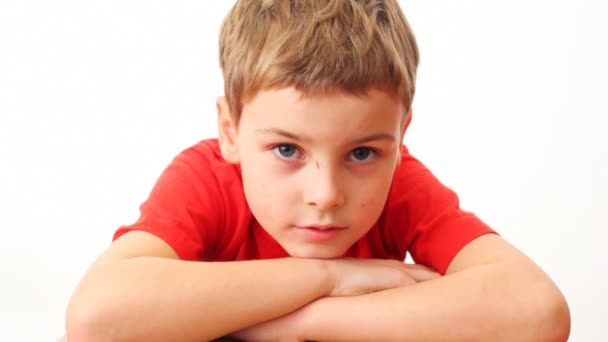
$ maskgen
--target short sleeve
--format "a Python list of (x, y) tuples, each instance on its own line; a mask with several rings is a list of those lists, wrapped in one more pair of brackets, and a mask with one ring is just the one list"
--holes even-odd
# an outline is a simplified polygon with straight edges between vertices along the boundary
[(153, 187), (149, 196), (140, 206), (140, 217), (134, 224), (119, 227), (113, 236), (113, 241), (126, 233), (134, 230), (145, 231), (155, 235), (167, 242), (183, 260), (201, 260), (210, 251), (206, 250), (215, 242), (217, 232), (221, 224), (224, 211), (217, 180), (214, 174), (213, 165), (203, 149), (190, 147), (175, 157), (162, 173)]
[(404, 254), (409, 251), (414, 261), (431, 267), (443, 274), (456, 254), (469, 242), (481, 235), (495, 232), (475, 215), (460, 208), (459, 199), (456, 193), (444, 185), (419, 161), (411, 155), (403, 145), (401, 162), (397, 168), (387, 202), (386, 223), (393, 234), (391, 239), (396, 243), (396, 248)]

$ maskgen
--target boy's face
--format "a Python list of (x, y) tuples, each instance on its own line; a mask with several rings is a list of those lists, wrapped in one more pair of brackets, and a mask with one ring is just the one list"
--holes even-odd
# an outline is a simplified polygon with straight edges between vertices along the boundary
[(245, 104), (237, 128), (232, 121), (224, 98), (218, 99), (220, 139), (223, 157), (228, 161), (241, 164), (245, 195), (253, 215), (271, 236), (292, 256), (307, 258), (335, 258), (341, 256), (372, 227), (382, 212), (399, 158), (403, 133), (402, 124), (404, 109), (402, 102), (381, 91), (371, 90), (364, 96), (359, 97), (339, 92), (333, 94), (304, 97), (294, 88), (261, 91), (253, 100)]

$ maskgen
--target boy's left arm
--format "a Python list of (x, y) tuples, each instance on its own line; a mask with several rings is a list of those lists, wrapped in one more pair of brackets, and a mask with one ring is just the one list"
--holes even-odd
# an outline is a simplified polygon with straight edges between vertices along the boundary
[(298, 340), (329, 341), (428, 341), (566, 341), (570, 331), (570, 318), (568, 306), (561, 292), (548, 276), (528, 258), (497, 235), (487, 234), (479, 237), (468, 244), (455, 256), (443, 277), (410, 286), (350, 297), (328, 297), (320, 299), (288, 315), (241, 332), (240, 336), (251, 340), (271, 338), (288, 332), (297, 334)]

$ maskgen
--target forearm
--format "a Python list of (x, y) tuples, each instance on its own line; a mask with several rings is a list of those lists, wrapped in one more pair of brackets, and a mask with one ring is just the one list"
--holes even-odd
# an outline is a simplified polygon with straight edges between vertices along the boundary
[[(339, 298), (331, 297), (319, 299), (296, 313), (301, 316), (302, 328), (308, 340), (323, 341), (368, 341), (372, 340), (395, 341), (565, 341), (569, 331), (569, 317), (565, 301), (551, 281), (539, 274), (537, 281), (528, 277), (524, 283), (513, 276), (518, 265), (485, 265), (412, 286), (382, 291), (360, 296)], [(539, 271), (530, 270), (530, 274), (533, 278)], [(523, 270), (517, 269), (519, 275)]]
[(139, 257), (120, 261), (102, 271), (98, 269), (93, 276), (85, 277), (71, 300), (68, 312), (68, 335), (72, 335), (71, 342), (87, 341), (200, 341), (212, 339), (242, 328), (286, 314), (326, 294), (328, 287), (328, 279), (320, 261), (293, 258), (238, 262), (191, 262), (153, 257)]

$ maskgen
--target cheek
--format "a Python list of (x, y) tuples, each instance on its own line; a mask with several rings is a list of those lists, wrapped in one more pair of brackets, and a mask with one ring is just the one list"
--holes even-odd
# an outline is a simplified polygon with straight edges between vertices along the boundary
[(370, 215), (374, 216), (377, 212), (378, 213), (383, 209), (385, 201), (384, 202), (384, 197), (382, 193), (367, 193), (366, 197), (360, 203), (358, 207), (358, 212), (362, 215), (368, 216)]
[(271, 169), (260, 167), (259, 163), (252, 168), (247, 165), (243, 165), (243, 182), (246, 198), (252, 212), (259, 222), (267, 224), (288, 218), (294, 204), (294, 199), (296, 198), (295, 187), (289, 183), (289, 180), (282, 177)]
[(358, 190), (355, 195), (358, 199), (357, 209), (369, 216), (370, 212), (380, 212), (384, 208), (390, 188), (392, 177), (392, 173), (390, 174), (383, 174), (375, 179), (370, 181), (363, 186), (358, 188)]

